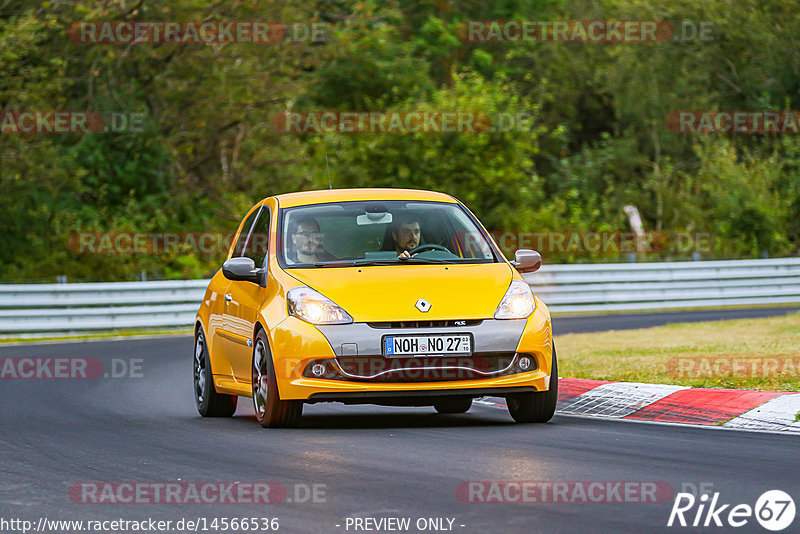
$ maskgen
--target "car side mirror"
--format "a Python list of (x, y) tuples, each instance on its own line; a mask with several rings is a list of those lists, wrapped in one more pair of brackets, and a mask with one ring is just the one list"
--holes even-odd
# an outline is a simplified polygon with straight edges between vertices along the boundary
[(541, 266), (542, 260), (540, 253), (534, 250), (528, 249), (519, 249), (515, 251), (515, 260), (510, 263), (521, 273), (537, 271)]
[(224, 277), (232, 281), (247, 281), (259, 284), (261, 281), (263, 273), (255, 268), (255, 263), (251, 258), (243, 257), (235, 257), (227, 260), (223, 263), (222, 270)]

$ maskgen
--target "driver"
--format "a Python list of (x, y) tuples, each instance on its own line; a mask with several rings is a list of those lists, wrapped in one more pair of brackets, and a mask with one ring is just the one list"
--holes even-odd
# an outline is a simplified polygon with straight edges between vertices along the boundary
[(411, 257), (410, 251), (419, 246), (421, 233), (419, 219), (413, 215), (406, 215), (405, 217), (399, 218), (392, 231), (392, 233), (398, 258), (403, 257)]

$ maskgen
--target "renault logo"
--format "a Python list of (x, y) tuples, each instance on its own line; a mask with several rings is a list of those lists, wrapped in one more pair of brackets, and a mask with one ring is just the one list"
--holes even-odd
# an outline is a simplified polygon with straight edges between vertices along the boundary
[(420, 299), (415, 303), (415, 307), (420, 311), (424, 313), (429, 311), (430, 310), (432, 306), (429, 302), (424, 299)]

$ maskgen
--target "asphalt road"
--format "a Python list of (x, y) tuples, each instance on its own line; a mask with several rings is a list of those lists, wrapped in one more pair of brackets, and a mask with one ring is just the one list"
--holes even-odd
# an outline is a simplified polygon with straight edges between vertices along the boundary
[[(642, 532), (697, 531), (691, 528), (666, 527), (673, 501), (671, 496), (656, 503), (473, 503), (459, 499), (458, 485), (470, 481), (623, 481), (668, 483), (676, 493), (686, 484), (712, 484), (722, 503), (754, 505), (761, 492), (782, 488), (800, 504), (797, 438), (791, 436), (557, 416), (546, 425), (515, 425), (503, 408), (476, 404), (468, 414), (453, 416), (439, 415), (429, 408), (398, 408), (321, 404), (306, 407), (300, 428), (288, 430), (261, 429), (254, 420), (249, 400), (244, 398), (232, 419), (203, 419), (197, 414), (191, 392), (191, 338), (182, 336), (134, 340), (0, 347), (0, 356), (99, 357), (109, 371), (112, 360), (141, 359), (141, 376), (71, 380), (1, 379), (0, 388), (0, 521), (13, 519), (114, 520), (205, 518), (208, 526), (214, 518), (279, 518), (279, 532), (368, 532), (346, 527), (346, 518), (409, 517), (413, 533), (418, 518), (450, 518), (455, 532), (472, 533)], [(70, 499), (69, 488), (89, 481), (114, 482), (273, 482), (287, 488), (289, 500), (274, 504), (89, 504)], [(306, 487), (317, 484), (317, 502), (302, 502)], [(753, 519), (737, 532), (766, 532)], [(797, 531), (798, 520), (786, 532)], [(0, 532), (19, 532), (6, 526)]]

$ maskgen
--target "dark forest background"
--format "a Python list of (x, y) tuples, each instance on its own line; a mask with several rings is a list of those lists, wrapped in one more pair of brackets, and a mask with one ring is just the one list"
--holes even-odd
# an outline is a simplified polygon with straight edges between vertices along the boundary
[[(449, 192), (465, 202), (490, 230), (525, 232), (630, 230), (623, 205), (636, 205), (648, 231), (698, 233), (712, 236), (702, 258), (749, 258), (796, 255), (800, 246), (800, 135), (681, 134), (670, 131), (665, 118), (675, 110), (800, 110), (800, 23), (796, 1), (721, 0), (652, 2), (636, 0), (559, 1), (503, 0), (253, 2), (249, 1), (0, 1), (0, 110), (90, 110), (144, 113), (143, 132), (52, 135), (0, 134), (0, 280), (46, 281), (65, 274), (72, 281), (136, 279), (144, 271), (149, 279), (206, 277), (218, 268), (223, 256), (194, 253), (143, 255), (74, 254), (67, 243), (75, 232), (231, 232), (253, 203), (271, 194), (328, 187), (326, 153), (334, 187), (415, 187)], [(71, 23), (96, 20), (256, 20), (325, 25), (324, 39), (268, 44), (83, 44), (66, 38)], [(463, 110), (526, 115), (532, 120), (513, 131), (472, 134), (281, 134), (273, 126), (274, 114), (287, 110)], [(464, 20), (630, 19), (671, 21), (679, 31), (683, 21), (712, 23), (712, 39), (703, 41), (682, 33), (663, 43), (463, 42), (458, 36)], [(626, 261), (620, 254), (545, 254), (546, 262)], [(692, 250), (669, 249), (637, 260), (690, 259)]]

